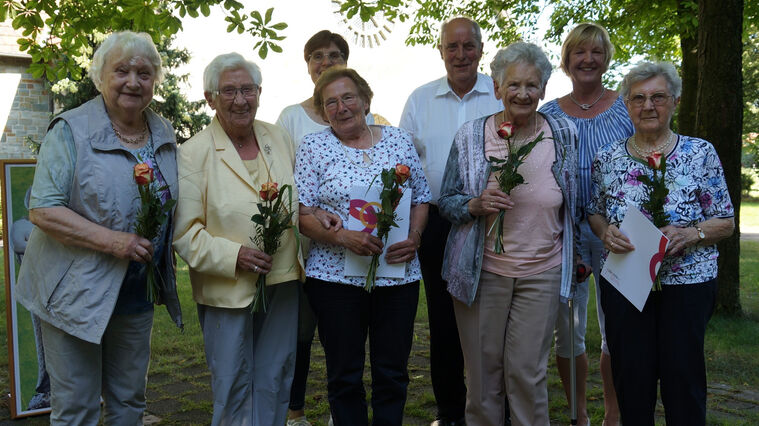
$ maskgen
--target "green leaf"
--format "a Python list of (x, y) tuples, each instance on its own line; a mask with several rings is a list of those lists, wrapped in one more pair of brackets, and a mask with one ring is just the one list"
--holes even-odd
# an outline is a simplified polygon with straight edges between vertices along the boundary
[(267, 24), (271, 21), (272, 14), (274, 9), (272, 8), (270, 8), (266, 11), (265, 16), (264, 23)]
[(282, 53), (283, 49), (279, 46), (273, 43), (269, 43), (269, 45), (272, 51), (279, 53)]
[(251, 19), (256, 21), (257, 23), (262, 24), (262, 18), (259, 12), (255, 10), (253, 10), (250, 14)]
[(286, 23), (282, 22), (276, 24), (271, 27), (272, 28), (279, 31), (286, 29), (288, 26)]
[(202, 3), (201, 6), (201, 14), (202, 12), (203, 16), (208, 17), (210, 14), (210, 8), (208, 4), (209, 3)]
[(263, 43), (260, 48), (258, 53), (261, 58), (261, 59), (265, 59), (268, 54), (268, 43)]

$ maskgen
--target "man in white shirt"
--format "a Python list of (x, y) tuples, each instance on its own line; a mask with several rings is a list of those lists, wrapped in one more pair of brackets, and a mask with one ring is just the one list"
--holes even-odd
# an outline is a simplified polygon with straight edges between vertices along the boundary
[(446, 76), (421, 86), (409, 96), (400, 121), (400, 127), (411, 133), (432, 193), (427, 227), (423, 233), (419, 253), (427, 300), (430, 335), (430, 352), (431, 378), (437, 406), (437, 419), (432, 426), (463, 426), (466, 395), (463, 360), (451, 297), (441, 276), (442, 261), (450, 224), (439, 215), (437, 206), (443, 174), (452, 142), (459, 127), (467, 121), (503, 110), (503, 104), (495, 98), (493, 82), (489, 76), (477, 72), (483, 49), (481, 32), (477, 23), (467, 18), (460, 17), (449, 20), (442, 25), (439, 48), (446, 70)]

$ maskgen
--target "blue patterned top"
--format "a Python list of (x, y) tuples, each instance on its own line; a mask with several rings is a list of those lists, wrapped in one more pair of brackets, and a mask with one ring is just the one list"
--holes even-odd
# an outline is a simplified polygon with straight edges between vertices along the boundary
[[(665, 205), (665, 211), (671, 224), (683, 227), (689, 227), (711, 218), (729, 218), (734, 216), (733, 206), (728, 191), (721, 162), (713, 146), (707, 141), (687, 136), (679, 136), (675, 147), (666, 159), (667, 166), (665, 176), (669, 192)], [(611, 224), (619, 226), (626, 214), (628, 207), (639, 207), (647, 198), (645, 187), (635, 177), (644, 174), (652, 175), (651, 168), (633, 159), (627, 148), (627, 140), (623, 139), (607, 145), (600, 149), (593, 164), (592, 179), (593, 198), (587, 207), (588, 214), (600, 214)], [(661, 267), (659, 276), (663, 285), (701, 283), (716, 277), (718, 252), (715, 244), (707, 246), (698, 245), (686, 248), (682, 254), (665, 257)]]
[(591, 199), (591, 174), (592, 164), (598, 150), (606, 144), (629, 137), (634, 133), (634, 128), (622, 98), (618, 97), (610, 108), (593, 118), (580, 118), (569, 115), (562, 110), (558, 103), (557, 98), (541, 106), (540, 111), (545, 114), (566, 118), (573, 122), (577, 128), (579, 142), (578, 153), (578, 183), (577, 204), (583, 209)]

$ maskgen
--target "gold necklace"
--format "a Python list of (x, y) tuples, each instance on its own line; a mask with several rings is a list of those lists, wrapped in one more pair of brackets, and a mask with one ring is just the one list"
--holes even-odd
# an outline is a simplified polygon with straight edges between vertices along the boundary
[(347, 159), (353, 164), (358, 167), (362, 168), (366, 168), (370, 167), (374, 160), (367, 152), (373, 148), (376, 144), (371, 127), (367, 125), (371, 140), (371, 144), (370, 147), (364, 150), (357, 148), (352, 148), (358, 150), (362, 152), (363, 156), (363, 161), (360, 163), (355, 162), (351, 157), (343, 142), (338, 138), (339, 143)]
[(146, 124), (145, 124), (143, 129), (139, 135), (134, 137), (127, 137), (122, 134), (116, 128), (113, 122), (111, 120), (111, 126), (114, 132), (118, 139), (127, 144), (139, 144), (145, 140), (148, 133), (148, 128)]

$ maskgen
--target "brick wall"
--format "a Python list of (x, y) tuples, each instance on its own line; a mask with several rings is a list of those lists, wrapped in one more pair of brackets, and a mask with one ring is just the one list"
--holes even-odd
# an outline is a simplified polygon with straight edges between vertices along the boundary
[(0, 56), (0, 73), (3, 77), (0, 89), (0, 93), (7, 94), (8, 98), (2, 100), (7, 104), (11, 95), (13, 99), (5, 121), (5, 127), (0, 138), (0, 158), (31, 158), (32, 154), (27, 142), (27, 136), (41, 143), (51, 117), (50, 90), (42, 80), (34, 78), (26, 72), (29, 62), (23, 58), (4, 57)]

